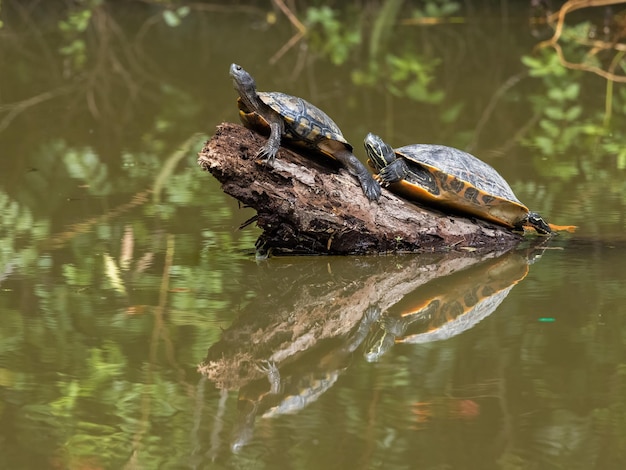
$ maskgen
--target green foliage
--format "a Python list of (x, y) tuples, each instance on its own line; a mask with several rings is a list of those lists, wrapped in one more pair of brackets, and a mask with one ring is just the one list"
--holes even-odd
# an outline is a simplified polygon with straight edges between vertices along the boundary
[(530, 76), (539, 77), (559, 77), (567, 75), (567, 70), (561, 63), (557, 55), (545, 49), (541, 49), (539, 57), (537, 57), (526, 55), (521, 58), (522, 63), (528, 67)]
[(307, 9), (305, 22), (309, 29), (310, 42), (313, 48), (317, 51), (330, 58), (331, 62), (336, 65), (342, 64), (346, 61), (354, 47), (360, 43), (361, 39), (360, 31), (356, 28), (350, 28), (344, 22), (339, 19), (336, 11), (327, 6), (320, 7), (310, 7)]
[(429, 103), (438, 103), (442, 101), (445, 95), (442, 90), (433, 90), (430, 86), (434, 78), (434, 71), (441, 61), (435, 58), (431, 59), (421, 59), (415, 55), (408, 53), (401, 57), (390, 55), (387, 56), (387, 61), (389, 68), (389, 73), (390, 83), (387, 88), (398, 97), (406, 96), (415, 101)]

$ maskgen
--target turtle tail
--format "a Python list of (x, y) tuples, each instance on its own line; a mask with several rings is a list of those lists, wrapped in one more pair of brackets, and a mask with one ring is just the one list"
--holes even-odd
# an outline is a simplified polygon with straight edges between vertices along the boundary
[(554, 232), (562, 231), (566, 231), (570, 233), (574, 233), (577, 230), (578, 226), (572, 225), (559, 225), (551, 224), (551, 223), (547, 225), (549, 225), (550, 229)]

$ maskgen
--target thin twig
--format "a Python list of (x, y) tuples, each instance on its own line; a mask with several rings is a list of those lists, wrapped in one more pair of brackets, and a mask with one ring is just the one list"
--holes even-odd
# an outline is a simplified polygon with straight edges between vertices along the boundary
[(8, 111), (7, 115), (0, 121), (0, 132), (7, 128), (13, 120), (22, 112), (31, 107), (51, 99), (69, 92), (72, 90), (72, 86), (65, 86), (39, 94), (18, 102), (0, 106), (0, 112)]
[(522, 72), (511, 77), (504, 82), (498, 89), (491, 99), (481, 116), (476, 126), (473, 134), (473, 138), (466, 148), (466, 151), (471, 152), (477, 142), (482, 129), (490, 117), (498, 102), (503, 95), (523, 78), (527, 76), (528, 72)]
[[(582, 8), (604, 6), (624, 3), (623, 0), (568, 0), (557, 13), (553, 14), (550, 18), (552, 21), (556, 16), (558, 18), (553, 36), (549, 39), (541, 42), (535, 48), (553, 47), (556, 52), (561, 64), (567, 68), (595, 73), (603, 78), (617, 82), (626, 83), (626, 77), (614, 74), (597, 67), (580, 63), (573, 63), (565, 59), (562, 49), (558, 42), (563, 32), (565, 17), (568, 13)], [(613, 44), (608, 48), (620, 49)], [(593, 44), (598, 47), (597, 43)]]
[(282, 0), (273, 0), (277, 7), (283, 12), (298, 31), (295, 35), (290, 38), (269, 60), (270, 64), (274, 64), (290, 49), (296, 44), (306, 35), (307, 31), (306, 27), (285, 4)]
[(307, 29), (305, 25), (298, 20), (298, 19), (285, 4), (282, 0), (273, 0), (274, 2), (288, 18), (293, 25), (297, 28), (299, 32), (303, 35), (306, 33)]

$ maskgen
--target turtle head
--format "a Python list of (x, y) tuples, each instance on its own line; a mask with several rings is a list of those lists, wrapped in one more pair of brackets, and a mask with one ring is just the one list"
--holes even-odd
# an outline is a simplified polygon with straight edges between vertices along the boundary
[(545, 222), (539, 214), (535, 212), (529, 212), (527, 218), (528, 216), (526, 223), (535, 229), (539, 234), (544, 235), (549, 235), (552, 231), (552, 230), (549, 224)]
[(378, 136), (372, 133), (369, 133), (364, 140), (364, 145), (368, 158), (368, 162), (375, 170), (379, 171), (390, 163), (395, 159), (395, 154), (393, 148), (387, 144)]
[(255, 92), (256, 88), (256, 84), (254, 78), (244, 69), (240, 65), (233, 63), (230, 67), (230, 75), (233, 81), (234, 88), (239, 91), (241, 96), (250, 94)]

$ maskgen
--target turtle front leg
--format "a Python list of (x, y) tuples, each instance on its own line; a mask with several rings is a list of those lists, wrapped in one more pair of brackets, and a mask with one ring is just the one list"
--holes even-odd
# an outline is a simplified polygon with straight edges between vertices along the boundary
[(407, 166), (403, 159), (396, 159), (381, 169), (378, 175), (379, 180), (383, 186), (388, 186), (389, 184), (397, 182), (403, 180), (407, 175), (409, 171)]
[(276, 117), (270, 121), (270, 135), (265, 145), (261, 148), (257, 154), (257, 158), (266, 160), (267, 166), (272, 166), (276, 155), (280, 146), (282, 136), (284, 132), (284, 121), (280, 118)]

